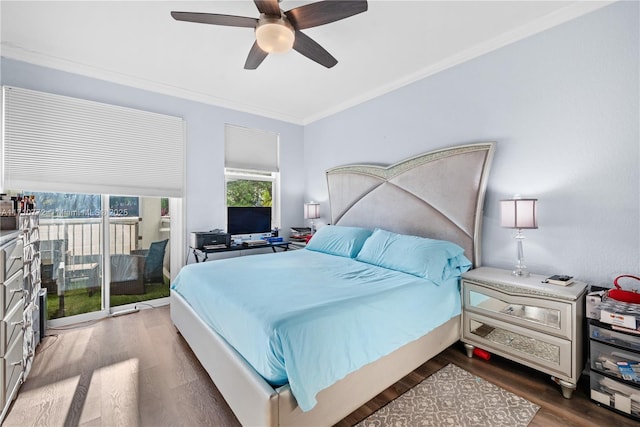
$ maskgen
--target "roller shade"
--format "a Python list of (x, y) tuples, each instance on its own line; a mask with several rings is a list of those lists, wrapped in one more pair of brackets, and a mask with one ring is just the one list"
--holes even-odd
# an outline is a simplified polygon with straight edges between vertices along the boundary
[(3, 113), (1, 173), (2, 189), (113, 194), (125, 195), (182, 197), (184, 174), (185, 130), (184, 121), (180, 118), (75, 98), (19, 88), (3, 86)]
[(274, 172), (278, 172), (279, 168), (278, 161), (278, 135), (275, 133), (229, 125), (225, 125), (225, 167), (234, 169), (253, 170)]

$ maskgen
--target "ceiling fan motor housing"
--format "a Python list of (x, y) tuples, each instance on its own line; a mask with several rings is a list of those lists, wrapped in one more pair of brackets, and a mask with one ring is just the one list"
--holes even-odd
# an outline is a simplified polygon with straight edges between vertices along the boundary
[(261, 14), (258, 25), (255, 30), (256, 40), (260, 48), (267, 53), (285, 53), (292, 49), (295, 39), (295, 31), (292, 25), (284, 16), (276, 17)]

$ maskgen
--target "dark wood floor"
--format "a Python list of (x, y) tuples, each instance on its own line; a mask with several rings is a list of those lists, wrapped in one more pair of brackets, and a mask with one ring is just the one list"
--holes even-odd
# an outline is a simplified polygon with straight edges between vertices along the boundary
[[(211, 426), (222, 427), (239, 425), (237, 420), (181, 336), (177, 333), (170, 320), (168, 306), (112, 318), (66, 330), (51, 330), (38, 349), (31, 374), (21, 389), (5, 420), (4, 426)], [(562, 398), (558, 387), (547, 376), (495, 356), (488, 362), (478, 359), (468, 359), (460, 346), (455, 345), (422, 366), (343, 420), (339, 426), (349, 426), (359, 421), (448, 363), (452, 363), (542, 406), (530, 426), (638, 426), (637, 422), (593, 404), (588, 398), (588, 385), (582, 384), (570, 401)]]

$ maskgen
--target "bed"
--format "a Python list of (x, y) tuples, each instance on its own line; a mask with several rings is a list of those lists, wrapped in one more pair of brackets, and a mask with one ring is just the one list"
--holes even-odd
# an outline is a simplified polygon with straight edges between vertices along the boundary
[[(390, 385), (458, 340), (460, 335), (459, 295), (455, 276), (419, 278), (400, 270), (400, 277), (389, 272), (359, 287), (358, 280), (376, 274), (376, 252), (365, 251), (373, 236), (402, 235), (420, 236), (454, 243), (461, 251), (461, 264), (465, 258), (475, 266), (480, 265), (480, 237), (483, 202), (487, 176), (494, 149), (494, 143), (478, 143), (438, 150), (386, 167), (374, 165), (357, 165), (338, 167), (327, 171), (332, 223), (337, 226), (325, 230), (371, 230), (353, 256), (366, 252), (375, 255), (360, 262), (347, 256), (340, 260), (346, 270), (344, 283), (333, 288), (339, 295), (312, 295), (319, 284), (310, 279), (297, 284), (291, 289), (279, 289), (295, 281), (286, 278), (300, 278), (307, 267), (320, 266), (318, 271), (308, 275), (326, 283), (342, 283), (338, 277), (324, 278), (319, 271), (334, 270), (322, 264), (329, 257), (334, 263), (336, 256), (321, 245), (321, 250), (306, 249), (287, 253), (259, 255), (217, 263), (206, 263), (182, 269), (178, 281), (182, 289), (171, 289), (171, 318), (243, 425), (330, 425), (340, 420)], [(274, 360), (307, 348), (314, 349), (318, 361), (331, 357), (330, 352), (316, 351), (333, 345), (293, 341), (283, 344), (279, 341), (271, 356), (262, 359), (243, 348), (243, 341), (268, 339), (252, 337), (222, 339), (231, 324), (241, 324), (251, 330), (251, 320), (239, 316), (237, 308), (250, 304), (259, 305), (268, 293), (300, 291), (303, 306), (316, 298), (338, 300), (351, 312), (359, 313), (362, 319), (372, 319), (371, 313), (396, 308), (396, 312), (384, 312), (380, 325), (368, 320), (354, 323), (359, 335), (366, 336), (370, 331), (391, 328), (394, 321), (402, 322), (402, 313), (411, 311), (405, 303), (418, 300), (411, 292), (424, 292), (428, 285), (433, 299), (448, 302), (436, 305), (446, 312), (444, 323), (422, 327), (429, 332), (409, 331), (397, 343), (376, 343), (368, 358), (357, 357), (362, 343), (348, 349), (347, 374), (337, 372), (337, 379), (310, 379), (309, 368), (302, 363), (298, 370), (290, 368), (296, 364), (287, 360), (285, 375), (274, 367)], [(223, 294), (188, 295), (200, 280), (213, 275), (212, 270), (217, 268), (216, 277), (230, 277), (242, 284)], [(272, 268), (281, 272), (281, 280), (267, 281), (252, 291), (244, 290), (246, 262), (249, 258), (263, 270)], [(322, 334), (299, 332), (300, 324), (316, 325), (324, 321), (326, 311), (321, 301), (306, 317), (295, 317), (291, 330), (278, 333), (284, 336), (304, 337)], [(369, 294), (343, 295), (345, 287), (351, 286), (384, 295), (384, 303), (371, 300), (366, 304), (345, 305), (345, 301), (359, 301), (373, 297)], [(257, 293), (253, 303), (237, 300), (242, 293)], [(299, 383), (315, 382), (310, 395), (304, 395)], [(193, 301), (221, 301), (217, 307), (200, 307)], [(264, 317), (274, 317), (287, 309), (287, 303), (279, 307)], [(336, 338), (335, 347), (343, 348), (339, 340), (356, 342), (354, 337)], [(211, 320), (206, 310), (221, 311), (221, 317)], [(420, 321), (411, 319), (403, 324), (403, 330)], [(337, 370), (342, 369), (340, 361), (330, 361)], [(384, 288), (387, 278), (391, 289)], [(224, 318), (233, 318), (234, 322), (225, 322)], [(225, 307), (235, 307), (225, 314)], [(401, 289), (397, 285), (399, 279), (403, 284)], [(425, 306), (425, 311), (435, 310)], [(243, 351), (244, 357), (236, 349)]]

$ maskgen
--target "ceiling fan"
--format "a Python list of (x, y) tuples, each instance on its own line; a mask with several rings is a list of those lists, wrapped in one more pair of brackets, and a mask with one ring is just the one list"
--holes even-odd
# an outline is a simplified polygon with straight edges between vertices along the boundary
[(315, 41), (300, 31), (301, 30), (326, 24), (346, 18), (366, 11), (368, 7), (366, 0), (360, 1), (347, 1), (329, 0), (321, 1), (298, 7), (285, 12), (280, 9), (279, 0), (253, 0), (260, 13), (259, 18), (207, 13), (171, 11), (171, 16), (178, 21), (182, 21), (226, 26), (254, 28), (256, 39), (249, 53), (244, 66), (245, 69), (256, 69), (263, 61), (269, 53), (283, 53), (293, 49), (312, 60), (328, 68), (334, 67), (338, 61), (327, 51)]

